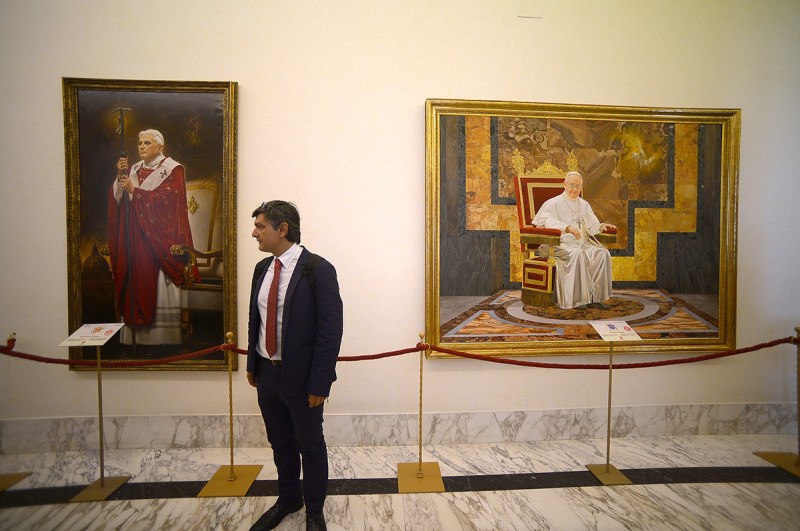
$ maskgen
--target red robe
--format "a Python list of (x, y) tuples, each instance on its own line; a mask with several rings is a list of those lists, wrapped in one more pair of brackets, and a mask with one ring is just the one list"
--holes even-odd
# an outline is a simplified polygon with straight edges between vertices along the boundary
[[(114, 188), (110, 189), (108, 205), (109, 245), (115, 282), (116, 306), (127, 325), (147, 326), (152, 323), (156, 309), (157, 283), (159, 270), (163, 270), (166, 277), (180, 287), (184, 281), (185, 256), (173, 256), (170, 252), (170, 247), (175, 244), (193, 244), (189, 223), (183, 166), (166, 157), (154, 171), (144, 168), (141, 162), (134, 165), (130, 172), (131, 179), (141, 184), (134, 189), (132, 200), (127, 192), (122, 193), (122, 200), (118, 203), (114, 194)], [(133, 290), (128, 288), (128, 240), (131, 248), (131, 271)], [(130, 210), (130, 235), (126, 236), (127, 228), (126, 212)], [(195, 280), (200, 280), (196, 266), (193, 271)], [(131, 294), (133, 298), (133, 316), (131, 312)]]

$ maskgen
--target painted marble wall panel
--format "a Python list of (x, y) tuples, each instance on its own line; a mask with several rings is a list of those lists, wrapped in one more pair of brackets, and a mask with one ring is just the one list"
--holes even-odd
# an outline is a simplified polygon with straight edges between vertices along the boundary
[[(659, 234), (658, 246), (659, 250), (658, 275), (657, 280), (658, 285), (674, 293), (718, 293), (720, 235), (720, 163), (719, 156), (721, 140), (721, 127), (717, 125), (704, 125), (698, 127), (697, 139), (698, 151), (696, 170), (697, 180), (687, 186), (695, 186), (697, 199), (694, 215), (696, 220), (694, 231), (688, 230), (681, 232)], [(676, 190), (676, 197), (684, 195)]]
[(443, 176), (440, 189), (440, 296), (489, 295), (502, 287), (504, 268), (497, 265), (508, 262), (508, 236), (477, 230), (467, 230), (467, 206), (464, 198), (467, 194), (466, 165), (466, 136), (464, 119), (460, 117), (443, 117), (441, 141), (443, 154), (441, 170)]

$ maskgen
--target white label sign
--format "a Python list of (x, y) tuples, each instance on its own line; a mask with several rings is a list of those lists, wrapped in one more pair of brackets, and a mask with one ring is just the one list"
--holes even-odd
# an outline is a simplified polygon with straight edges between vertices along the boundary
[(630, 341), (641, 340), (641, 338), (625, 321), (589, 321), (593, 327), (600, 335), (604, 341)]
[(107, 323), (103, 324), (85, 324), (77, 330), (58, 346), (92, 346), (103, 345), (121, 329), (125, 325), (122, 323)]

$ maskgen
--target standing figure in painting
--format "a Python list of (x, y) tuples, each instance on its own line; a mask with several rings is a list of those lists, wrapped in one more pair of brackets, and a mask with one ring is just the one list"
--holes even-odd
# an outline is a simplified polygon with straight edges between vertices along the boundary
[[(117, 176), (110, 191), (108, 205), (109, 245), (116, 297), (116, 308), (126, 325), (122, 330), (121, 340), (123, 344), (161, 345), (181, 343), (180, 287), (184, 280), (184, 260), (170, 253), (170, 247), (175, 244), (193, 245), (187, 210), (184, 166), (164, 155), (164, 137), (158, 130), (150, 129), (139, 133), (138, 152), (141, 160), (130, 167), (127, 157), (121, 157), (117, 162)], [(198, 271), (194, 268), (194, 279), (199, 280)]]
[(583, 186), (582, 176), (578, 172), (572, 171), (566, 174), (564, 184), (565, 191), (558, 196), (546, 201), (538, 211), (532, 221), (535, 226), (562, 231), (560, 245), (555, 250), (554, 256), (557, 262), (556, 303), (559, 308), (569, 309), (585, 305), (598, 308), (604, 307), (603, 302), (609, 298), (612, 290), (611, 258), (608, 250), (592, 236), (617, 227), (599, 221), (588, 202), (580, 197)]

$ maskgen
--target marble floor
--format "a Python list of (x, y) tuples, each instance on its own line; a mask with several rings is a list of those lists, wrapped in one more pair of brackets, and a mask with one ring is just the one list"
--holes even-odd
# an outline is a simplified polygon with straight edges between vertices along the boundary
[[(330, 529), (418, 530), (503, 529), (743, 529), (800, 530), (800, 480), (753, 455), (754, 451), (798, 452), (796, 435), (723, 435), (719, 436), (681, 436), (613, 439), (610, 461), (634, 482), (631, 486), (602, 487), (584, 466), (606, 462), (606, 440), (600, 439), (433, 446), (424, 447), (423, 461), (438, 461), (447, 492), (430, 494), (397, 494), (397, 463), (418, 461), (417, 446), (330, 447), (330, 488), (324, 512)], [(276, 476), (269, 448), (238, 448), (235, 463), (265, 465), (246, 497), (202, 498), (194, 497), (218, 468), (231, 462), (228, 448), (169, 450), (116, 450), (105, 452), (105, 476), (129, 475), (133, 478), (104, 502), (67, 503), (72, 496), (99, 477), (97, 453), (66, 452), (0, 455), (0, 473), (31, 471), (31, 475), (0, 494), (0, 530), (78, 530), (89, 529), (244, 530), (275, 501)], [(303, 511), (287, 517), (278, 529), (304, 529)]]

